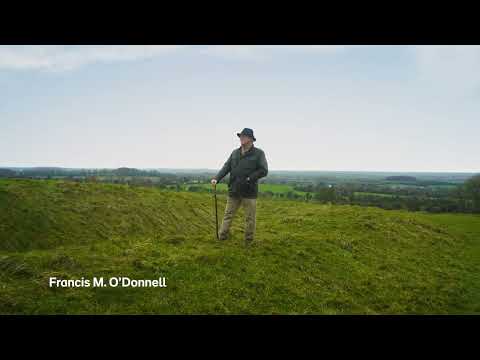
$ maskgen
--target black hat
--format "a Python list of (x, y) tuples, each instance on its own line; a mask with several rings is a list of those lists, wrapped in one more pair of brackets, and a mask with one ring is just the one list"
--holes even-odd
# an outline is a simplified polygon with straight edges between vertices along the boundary
[(256, 141), (255, 136), (254, 138), (253, 130), (249, 128), (244, 128), (241, 133), (237, 133), (237, 135), (239, 138), (242, 134), (243, 135), (247, 136), (253, 139), (253, 141)]

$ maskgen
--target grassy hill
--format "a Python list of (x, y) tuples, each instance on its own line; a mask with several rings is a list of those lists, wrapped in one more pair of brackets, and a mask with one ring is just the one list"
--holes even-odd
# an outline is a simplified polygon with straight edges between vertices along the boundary
[[(214, 239), (215, 228), (212, 196), (204, 193), (176, 192), (151, 188), (134, 188), (123, 185), (66, 182), (53, 180), (4, 180), (0, 181), (0, 313), (43, 314), (116, 314), (360, 314), (435, 314), (480, 313), (480, 216), (412, 213), (353, 206), (335, 206), (259, 199), (257, 215), (257, 238), (262, 243), (249, 249), (243, 246), (243, 218), (237, 218), (233, 226), (233, 238), (221, 244)], [(135, 279), (154, 279), (164, 275), (167, 279), (168, 288), (49, 288), (48, 281), (51, 276), (66, 279), (125, 276)], [(226, 200), (222, 194), (219, 198), (220, 220)]]

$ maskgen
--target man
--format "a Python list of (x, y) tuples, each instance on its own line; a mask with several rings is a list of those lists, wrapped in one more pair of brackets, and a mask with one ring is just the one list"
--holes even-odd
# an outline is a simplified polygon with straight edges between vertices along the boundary
[(268, 164), (263, 150), (253, 145), (255, 138), (252, 129), (246, 128), (236, 135), (240, 138), (241, 146), (233, 151), (230, 156), (216, 176), (212, 178), (211, 182), (214, 187), (220, 181), (230, 172), (230, 177), (228, 185), (228, 194), (227, 203), (223, 220), (219, 233), (219, 240), (226, 240), (228, 236), (231, 223), (240, 205), (243, 205), (245, 212), (245, 240), (246, 244), (252, 243), (254, 239), (256, 222), (256, 200), (258, 193), (258, 179), (265, 177), (268, 173)]

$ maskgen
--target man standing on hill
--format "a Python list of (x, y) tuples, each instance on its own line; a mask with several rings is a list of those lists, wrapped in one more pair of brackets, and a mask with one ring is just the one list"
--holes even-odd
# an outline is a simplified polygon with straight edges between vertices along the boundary
[(240, 205), (243, 205), (245, 212), (245, 241), (248, 245), (254, 240), (256, 220), (256, 200), (258, 193), (258, 179), (265, 177), (268, 173), (268, 164), (264, 152), (260, 148), (254, 147), (253, 142), (256, 141), (252, 129), (246, 128), (236, 135), (240, 138), (241, 146), (233, 151), (217, 175), (212, 178), (211, 182), (214, 187), (220, 181), (230, 172), (230, 177), (228, 185), (228, 195), (226, 208), (222, 224), (218, 234), (220, 240), (226, 240), (228, 236), (231, 223)]

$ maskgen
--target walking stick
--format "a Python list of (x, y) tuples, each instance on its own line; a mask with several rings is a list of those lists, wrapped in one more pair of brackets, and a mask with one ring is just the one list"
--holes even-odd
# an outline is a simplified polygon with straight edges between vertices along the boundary
[(217, 240), (219, 240), (218, 231), (218, 222), (217, 207), (217, 203), (216, 188), (216, 184), (213, 185), (214, 197), (215, 211), (216, 229), (216, 236)]

